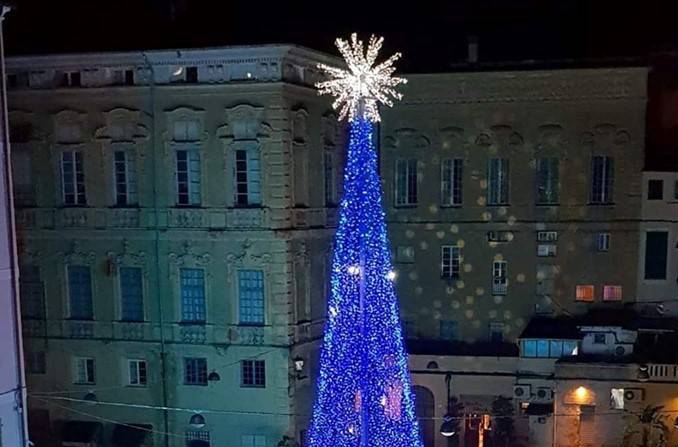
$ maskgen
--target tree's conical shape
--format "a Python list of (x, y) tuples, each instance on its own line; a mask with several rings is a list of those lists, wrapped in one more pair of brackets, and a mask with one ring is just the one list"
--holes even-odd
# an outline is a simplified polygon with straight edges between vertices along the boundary
[(382, 190), (377, 168), (377, 155), (373, 145), (373, 124), (367, 120), (358, 118), (350, 123), (350, 137), (344, 176), (344, 195), (340, 204), (338, 229), (335, 236), (331, 276), (331, 293), (328, 299), (328, 312), (322, 349), (316, 400), (307, 442), (310, 447), (423, 447), (414, 410), (414, 403), (399, 317), (399, 308), (394, 287), (389, 245), (382, 202)]

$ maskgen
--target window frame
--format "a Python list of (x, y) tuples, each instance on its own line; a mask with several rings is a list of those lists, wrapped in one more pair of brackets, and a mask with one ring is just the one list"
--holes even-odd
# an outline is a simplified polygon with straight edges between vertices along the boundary
[[(112, 151), (113, 163), (113, 186), (114, 204), (118, 207), (133, 207), (138, 206), (139, 202), (138, 183), (136, 168), (136, 155), (134, 150), (121, 148), (116, 148)], [(119, 175), (124, 176), (124, 181), (119, 181)], [(117, 159), (119, 154), (122, 154), (123, 158), (122, 160)], [(123, 168), (121, 172), (118, 171), (121, 164)], [(124, 191), (120, 190), (121, 185), (124, 185)]]
[[(595, 285), (591, 284), (576, 284), (575, 287), (575, 302), (590, 303), (595, 302)], [(590, 291), (590, 298), (588, 297), (589, 293), (582, 293), (585, 291)], [(580, 295), (580, 290), (582, 292)]]
[[(441, 245), (441, 278), (446, 279), (460, 279), (461, 275), (461, 247), (457, 244), (452, 245)], [(449, 256), (446, 255), (446, 250), (449, 250)], [(448, 262), (445, 261), (449, 258)]]
[[(180, 312), (182, 324), (195, 324), (204, 325), (207, 321), (207, 300), (206, 279), (207, 273), (205, 268), (197, 267), (180, 267), (178, 272), (179, 280)], [(200, 276), (184, 276), (190, 272), (201, 272)], [(202, 301), (200, 301), (199, 296), (192, 293), (200, 291), (202, 296)], [(201, 284), (193, 284), (188, 282), (201, 280)], [(186, 318), (192, 316), (194, 318)], [(197, 305), (200, 304), (201, 308)]]
[(607, 232), (598, 232), (596, 236), (597, 246), (597, 252), (607, 252), (610, 250), (611, 242), (611, 233)]
[[(418, 203), (418, 159), (414, 158), (398, 158), (395, 160), (394, 185), (394, 207), (416, 207)], [(404, 169), (404, 176), (402, 176), (400, 171)], [(401, 191), (404, 195), (401, 197)]]
[[(145, 301), (146, 295), (144, 276), (144, 272), (142, 266), (128, 265), (118, 266), (118, 293), (120, 309), (120, 321), (133, 323), (135, 322), (140, 323), (146, 321)], [(124, 276), (123, 271), (128, 269), (138, 271), (139, 278), (139, 282), (138, 286), (139, 290), (139, 294), (140, 318), (130, 318), (126, 316), (126, 311), (125, 288), (123, 285), (123, 278)]]
[[(591, 168), (589, 205), (610, 205), (614, 204), (614, 188), (615, 168), (614, 157), (606, 155), (595, 155), (591, 157)], [(597, 161), (601, 161), (599, 172), (597, 170)], [(600, 177), (598, 181), (597, 177), (598, 173)]]
[(508, 158), (493, 157), (488, 159), (486, 176), (487, 188), (486, 202), (487, 206), (505, 206), (510, 204), (510, 162)]
[[(91, 265), (75, 264), (70, 264), (66, 266), (66, 288), (68, 303), (67, 307), (68, 311), (68, 319), (72, 320), (89, 321), (93, 321), (95, 314), (93, 292), (94, 294), (94, 288), (92, 270)], [(89, 302), (88, 309), (74, 316), (74, 289), (71, 274), (71, 270), (76, 268), (81, 269), (87, 269), (87, 273), (89, 278), (88, 286), (89, 294)]]
[[(177, 145), (175, 149), (174, 179), (175, 177), (175, 205), (178, 207), (202, 207), (203, 197), (202, 191), (203, 187), (203, 177), (202, 156), (201, 149), (195, 145), (187, 144)], [(180, 163), (186, 164), (184, 168), (180, 169)], [(185, 180), (180, 180), (182, 175), (185, 176)], [(193, 169), (196, 165), (198, 169)]]
[[(245, 326), (265, 326), (267, 320), (266, 277), (264, 270), (259, 268), (240, 268), (236, 271), (237, 305), (238, 325)], [(251, 287), (251, 283), (255, 281), (261, 286), (257, 288)], [(245, 274), (256, 275), (256, 278), (252, 277), (246, 278)], [(254, 296), (255, 291), (260, 294), (260, 299)], [(251, 294), (247, 296), (243, 294)], [(250, 309), (248, 313), (247, 309)]]
[(558, 206), (560, 199), (560, 165), (558, 157), (542, 157), (535, 160), (535, 204), (538, 206)]
[[(73, 384), (80, 385), (92, 385), (96, 384), (96, 362), (94, 358), (90, 357), (76, 356), (73, 360)], [(84, 380), (80, 380), (81, 367), (80, 362), (84, 362), (84, 367), (83, 371), (85, 375)]]
[[(87, 206), (87, 199), (86, 176), (84, 164), (84, 151), (78, 149), (60, 150), (59, 164), (61, 185), (61, 197), (62, 205), (66, 207), (82, 207)], [(69, 163), (71, 167), (71, 172), (66, 173), (66, 167)], [(73, 177), (68, 181), (66, 180), (67, 175)], [(72, 188), (72, 192), (67, 192), (68, 187)]]
[(507, 295), (509, 282), (508, 278), (508, 274), (507, 267), (508, 269), (508, 264), (506, 260), (494, 260), (492, 266), (492, 296), (503, 296)]
[(266, 364), (264, 359), (243, 359), (240, 363), (241, 368), (240, 371), (240, 388), (266, 388)]
[(233, 149), (232, 160), (233, 165), (232, 174), (233, 200), (234, 207), (246, 208), (251, 207), (262, 207), (262, 168), (261, 151), (259, 146), (244, 145)]
[[(208, 369), (207, 358), (203, 357), (183, 357), (183, 385), (190, 386), (208, 386)], [(195, 369), (195, 371), (190, 371), (191, 369)]]
[[(148, 365), (146, 359), (127, 359), (127, 376), (128, 378), (127, 385), (131, 387), (146, 387), (148, 384)], [(136, 384), (133, 380), (132, 374), (133, 368), (133, 364), (136, 377)], [(143, 374), (141, 373), (143, 368)]]
[(457, 157), (453, 158), (445, 158), (441, 160), (440, 169), (441, 207), (461, 207), (463, 204), (463, 183), (464, 159)]

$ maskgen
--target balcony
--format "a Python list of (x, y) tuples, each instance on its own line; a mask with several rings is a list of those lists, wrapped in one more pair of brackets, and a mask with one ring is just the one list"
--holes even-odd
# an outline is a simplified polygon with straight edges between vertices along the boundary
[(496, 279), (493, 281), (492, 290), (492, 295), (506, 295), (507, 293), (508, 284), (506, 280), (506, 279), (501, 278), (503, 279)]

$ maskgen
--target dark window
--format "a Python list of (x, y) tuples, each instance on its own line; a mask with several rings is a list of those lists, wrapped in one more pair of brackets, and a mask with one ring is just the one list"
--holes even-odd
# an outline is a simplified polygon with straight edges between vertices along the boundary
[(648, 187), (647, 200), (663, 200), (663, 180), (658, 180), (648, 180)]
[(605, 344), (606, 342), (606, 335), (603, 333), (596, 333), (598, 334), (594, 334), (594, 344)]
[(666, 279), (667, 256), (668, 238), (668, 232), (660, 231), (650, 231), (646, 233), (645, 262), (645, 279), (656, 280)]
[(674, 184), (674, 199), (677, 200), (678, 200), (678, 180), (676, 180)]
[(612, 157), (604, 156), (592, 156), (591, 175), (591, 181), (590, 202), (594, 204), (608, 204), (613, 202), (614, 170), (614, 161)]
[(78, 87), (81, 86), (81, 76), (80, 72), (72, 72), (70, 75), (70, 86), (74, 87)]
[(121, 307), (121, 319), (124, 321), (144, 321), (143, 299), (142, 269), (138, 267), (122, 267), (119, 269), (120, 283)]
[(243, 360), (241, 363), (241, 387), (260, 387), (262, 388), (266, 386), (265, 369), (265, 360)]
[(200, 385), (204, 386), (207, 385), (207, 360), (204, 358), (184, 358), (184, 384), (189, 385)]
[(197, 67), (187, 67), (186, 70), (186, 82), (189, 83), (197, 83), (198, 81), (198, 72)]
[(458, 328), (458, 322), (451, 320), (440, 320), (440, 335), (441, 339), (450, 341), (459, 339)]
[(134, 85), (134, 70), (130, 70), (125, 70), (124, 77), (125, 75), (125, 85)]
[(26, 265), (20, 268), (20, 286), (21, 314), (24, 319), (45, 319), (44, 286), (41, 277), (39, 267)]

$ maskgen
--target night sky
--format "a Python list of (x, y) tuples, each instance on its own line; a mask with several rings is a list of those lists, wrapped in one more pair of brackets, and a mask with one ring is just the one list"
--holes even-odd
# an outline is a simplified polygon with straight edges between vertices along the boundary
[(496, 62), (532, 60), (643, 58), (651, 51), (678, 48), (678, 16), (667, 6), (675, 1), (621, 0), (614, 2), (603, 0), (459, 0), (402, 2), (408, 5), (389, 9), (383, 6), (397, 2), (304, 0), (283, 0), (276, 2), (253, 0), (60, 0), (17, 0), (17, 8), (6, 21), (6, 44), (9, 54), (15, 54), (190, 47), (273, 43), (294, 43), (321, 50), (334, 52), (333, 38), (354, 32), (383, 34), (386, 38), (387, 52), (397, 49), (404, 53), (401, 70), (407, 72), (442, 71), (465, 59), (467, 36), (478, 35), (481, 62)]

